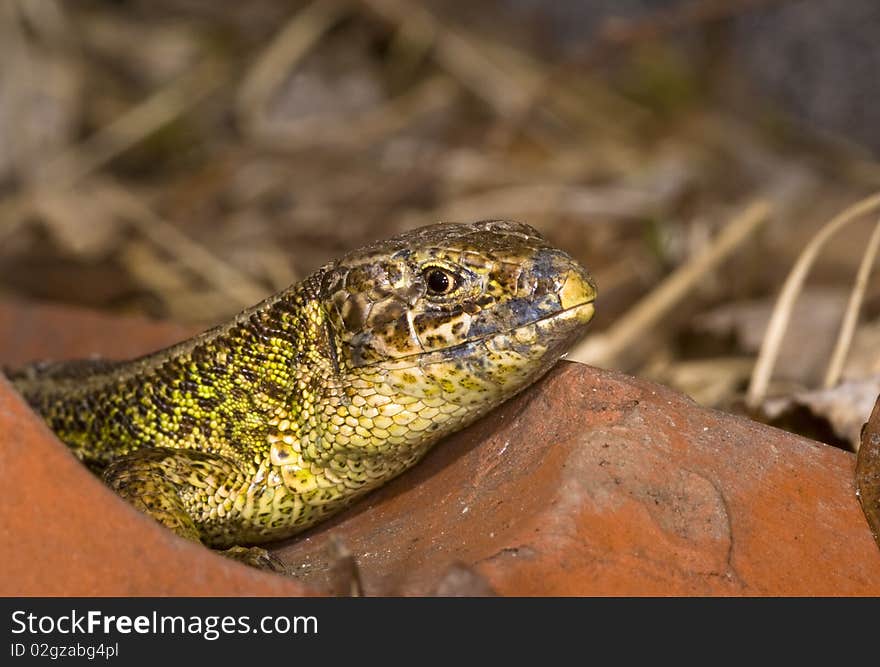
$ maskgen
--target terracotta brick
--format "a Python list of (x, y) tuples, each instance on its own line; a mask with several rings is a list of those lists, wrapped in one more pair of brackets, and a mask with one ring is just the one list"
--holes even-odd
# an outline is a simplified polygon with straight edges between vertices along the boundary
[[(470, 428), (438, 445), (420, 464), (335, 519), (273, 549), (314, 589), (339, 589), (338, 569), (331, 564), (338, 540), (356, 557), (367, 594), (423, 594), (442, 591), (527, 595), (880, 595), (880, 556), (853, 491), (853, 455), (748, 420), (700, 408), (684, 396), (649, 382), (576, 364), (562, 363), (543, 381)], [(13, 566), (0, 573), (0, 593), (69, 594), (298, 594), (307, 590), (292, 582), (244, 568), (174, 537), (119, 501), (71, 457), (4, 386), (0, 384), (0, 480), (15, 502), (0, 504), (0, 560)], [(15, 314), (22, 306), (0, 305), (0, 364), (44, 356), (60, 358), (104, 351), (107, 356), (131, 356), (172, 342), (193, 331), (164, 325), (27, 306), (25, 319)], [(66, 332), (63, 340), (51, 334), (58, 326)]]
[(4, 379), (0, 377), (0, 486), (5, 492), (0, 515), (0, 595), (85, 596), (305, 595), (309, 592), (299, 583), (246, 567), (178, 537), (120, 500), (68, 452), (30, 411)]
[(456, 561), (472, 566), (496, 592), (508, 595), (880, 595), (880, 556), (854, 494), (852, 454), (744, 419), (701, 408), (687, 398), (660, 385), (564, 361), (540, 384), (434, 450), (414, 470), (377, 492), (352, 511), (309, 535), (276, 550), (290, 564), (300, 563), (304, 581), (319, 586), (325, 569), (320, 559), (330, 535), (340, 538), (361, 564), (366, 592), (425, 593)]

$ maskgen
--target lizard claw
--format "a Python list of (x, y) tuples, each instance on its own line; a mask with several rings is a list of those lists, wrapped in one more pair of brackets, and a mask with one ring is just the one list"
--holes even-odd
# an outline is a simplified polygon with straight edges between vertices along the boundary
[(234, 546), (225, 550), (219, 551), (220, 554), (239, 562), (261, 570), (273, 572), (288, 575), (289, 571), (286, 565), (278, 558), (265, 549), (260, 547), (252, 547)]

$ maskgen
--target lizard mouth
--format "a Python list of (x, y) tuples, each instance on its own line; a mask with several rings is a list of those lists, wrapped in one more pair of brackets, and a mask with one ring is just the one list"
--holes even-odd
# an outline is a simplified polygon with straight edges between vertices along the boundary
[(595, 312), (595, 299), (591, 299), (582, 303), (575, 304), (531, 321), (524, 323), (505, 332), (499, 332), (485, 336), (483, 340), (505, 334), (514, 336), (519, 332), (525, 331), (531, 327), (536, 327), (549, 333), (551, 329), (563, 328), (576, 330), (590, 322)]
[(507, 332), (500, 332), (486, 337), (486, 339), (495, 339), (496, 343), (511, 339), (521, 344), (530, 345), (536, 344), (546, 348), (547, 352), (554, 350), (559, 354), (563, 353), (584, 334), (587, 325), (592, 319), (595, 313), (594, 297), (587, 301), (573, 305), (516, 327)]
[(440, 349), (414, 353), (399, 357), (375, 362), (369, 366), (379, 366), (401, 368), (438, 363), (472, 355), (476, 346), (498, 344), (504, 341), (512, 347), (538, 344), (547, 350), (544, 354), (553, 350), (561, 354), (571, 344), (581, 336), (595, 312), (595, 296), (591, 295), (587, 300), (569, 306), (509, 329), (489, 333)]
[(551, 321), (559, 319), (571, 319), (582, 322), (584, 324), (588, 323), (592, 318), (595, 312), (595, 298), (589, 300), (563, 309), (557, 312), (536, 320), (529, 324), (536, 324), (543, 321)]

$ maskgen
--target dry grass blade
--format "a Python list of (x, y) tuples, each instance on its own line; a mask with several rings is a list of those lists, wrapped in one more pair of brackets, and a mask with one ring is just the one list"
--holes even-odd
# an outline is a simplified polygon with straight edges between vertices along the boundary
[(342, 16), (349, 9), (347, 3), (337, 0), (316, 0), (311, 4), (297, 12), (279, 32), (269, 45), (259, 56), (246, 75), (238, 91), (236, 103), (238, 117), (245, 131), (258, 131), (262, 125), (264, 111), (272, 96), (300, 60), (314, 47)]
[(698, 286), (701, 278), (716, 267), (750, 237), (770, 218), (771, 206), (766, 201), (760, 200), (752, 203), (728, 223), (712, 244), (701, 253), (667, 277), (658, 287), (640, 301), (603, 334), (589, 338), (573, 350), (568, 359), (595, 365), (613, 365), (622, 353), (654, 327), (660, 320)]
[(634, 19), (626, 19), (616, 18), (605, 21), (593, 46), (587, 60), (597, 60), (609, 52), (662, 38), (672, 33), (706, 23), (716, 22), (777, 4), (785, 4), (801, 0), (703, 0), (694, 2), (687, 0)]
[(649, 165), (638, 175), (611, 185), (575, 185), (557, 182), (534, 182), (494, 187), (462, 196), (451, 196), (440, 209), (424, 216), (425, 225), (433, 218), (446, 219), (477, 219), (489, 216), (524, 218), (547, 216), (567, 216), (586, 221), (601, 218), (636, 218), (653, 216), (670, 209), (696, 180), (695, 172), (687, 165), (668, 160), (661, 160)]
[(644, 377), (675, 388), (685, 393), (703, 406), (717, 407), (726, 403), (730, 397), (735, 395), (737, 387), (749, 377), (755, 360), (750, 357), (717, 357), (685, 361), (675, 360), (670, 357), (653, 362), (643, 370)]
[(194, 241), (152, 211), (135, 196), (118, 186), (108, 184), (102, 193), (110, 207), (136, 227), (140, 233), (168, 253), (177, 258), (190, 269), (201, 276), (219, 291), (227, 295), (233, 302), (230, 309), (253, 305), (267, 296), (267, 290), (227, 263), (218, 258), (203, 246)]
[[(371, 111), (355, 115), (325, 114), (289, 119), (267, 118), (267, 111), (274, 95), (297, 65), (322, 38), (350, 9), (350, 5), (342, 0), (317, 0), (294, 15), (257, 59), (244, 78), (237, 95), (236, 110), (243, 130), (251, 140), (272, 150), (299, 150), (309, 146), (330, 145), (355, 150), (395, 132), (419, 116), (430, 113), (449, 105), (454, 98), (451, 81), (445, 76), (436, 76)], [(426, 51), (429, 46), (419, 43)], [(406, 26), (414, 28), (410, 21)]]
[(500, 117), (515, 116), (529, 105), (540, 81), (531, 74), (520, 73), (515, 77), (498, 65), (477, 45), (478, 40), (472, 39), (445, 25), (430, 12), (423, 7), (397, 0), (361, 0), (364, 5), (386, 20), (396, 25), (407, 26), (410, 36), (422, 37), (433, 42), (436, 61), (466, 88), (493, 108)]
[(66, 18), (64, 8), (55, 0), (19, 0), (10, 3), (27, 21), (29, 25), (42, 34), (45, 38), (54, 40), (59, 43), (70, 39), (72, 29)]
[(869, 277), (880, 246), (880, 221), (873, 230), (859, 267), (855, 284), (851, 292), (834, 351), (831, 358), (824, 381), (824, 387), (829, 388), (838, 383), (851, 345), (861, 306), (867, 286)]
[(804, 249), (786, 279), (770, 320), (752, 376), (746, 397), (746, 404), (753, 409), (760, 405), (765, 396), (795, 302), (810, 269), (822, 248), (838, 231), (851, 222), (880, 208), (880, 192), (860, 201), (843, 211), (825, 225), (811, 240)]
[(126, 112), (113, 122), (102, 128), (82, 143), (70, 148), (54, 158), (42, 169), (37, 172), (38, 182), (53, 187), (67, 187), (97, 169), (184, 113), (217, 88), (225, 80), (218, 66), (210, 61), (205, 61), (144, 101)]
[(32, 209), (30, 202), (21, 197), (14, 197), (4, 200), (0, 200), (0, 248), (6, 239), (11, 238), (23, 225)]
[(551, 71), (541, 61), (534, 58), (528, 53), (481, 36), (480, 41), (482, 49), (497, 62), (502, 63), (514, 84), (516, 80), (535, 81), (528, 104), (522, 111), (548, 113), (551, 108), (567, 121), (589, 130), (624, 141), (631, 138), (631, 134), (640, 124), (649, 119), (650, 115), (644, 108), (622, 96), (581, 68), (574, 77), (566, 76), (563, 69), (557, 68)]
[(414, 87), (372, 110), (358, 115), (331, 114), (272, 123), (272, 128), (268, 130), (268, 125), (261, 123), (253, 127), (251, 139), (257, 144), (273, 151), (289, 150), (294, 151), (311, 146), (333, 146), (350, 150), (362, 149), (404, 128), (419, 118), (448, 107), (454, 102), (457, 89), (449, 78), (443, 75), (437, 75), (420, 83)]
[[(644, 111), (611, 91), (608, 87), (591, 81), (585, 72), (578, 72), (577, 83), (569, 80), (563, 86), (558, 84), (544, 65), (521, 50), (511, 48), (484, 35), (470, 34), (460, 26), (451, 27), (427, 9), (397, 0), (361, 0), (369, 9), (406, 32), (411, 40), (423, 40), (422, 48), (432, 46), (435, 61), (464, 87), (491, 107), (499, 118), (515, 127), (520, 126), (534, 109), (552, 117), (561, 115), (568, 121), (606, 136), (610, 135), (622, 139), (635, 123), (645, 117)], [(543, 143), (543, 136), (532, 137)]]
[(9, 1), (0, 4), (0, 181), (6, 183), (11, 176), (16, 182), (24, 181), (45, 159), (45, 155), (54, 153), (70, 142), (77, 129), (76, 120), (82, 81), (77, 54), (70, 46), (70, 38), (60, 38), (56, 31), (63, 28), (63, 16), (57, 15), (52, 19), (54, 3)]

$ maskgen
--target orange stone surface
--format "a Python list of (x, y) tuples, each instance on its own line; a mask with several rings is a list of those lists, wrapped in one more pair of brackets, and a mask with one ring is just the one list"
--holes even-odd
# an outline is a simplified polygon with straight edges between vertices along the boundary
[[(5, 384), (0, 383), (0, 478), (7, 495), (0, 507), (0, 594), (113, 595), (211, 594), (294, 595), (338, 588), (337, 552), (340, 544), (354, 556), (367, 594), (431, 594), (453, 588), (451, 574), (468, 583), (458, 594), (494, 592), (504, 595), (880, 595), (880, 555), (854, 493), (852, 454), (744, 419), (701, 408), (679, 393), (641, 380), (572, 363), (561, 363), (541, 382), (473, 426), (439, 444), (420, 464), (329, 522), (272, 549), (297, 573), (295, 581), (251, 570), (175, 537), (117, 499), (77, 462), (25, 408)], [(193, 329), (41, 306), (0, 304), (0, 363), (14, 364), (41, 357), (61, 358), (102, 353), (109, 357), (132, 356), (179, 340)]]

